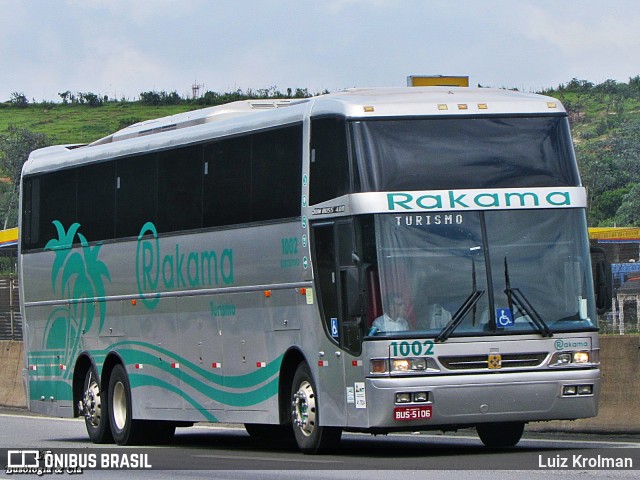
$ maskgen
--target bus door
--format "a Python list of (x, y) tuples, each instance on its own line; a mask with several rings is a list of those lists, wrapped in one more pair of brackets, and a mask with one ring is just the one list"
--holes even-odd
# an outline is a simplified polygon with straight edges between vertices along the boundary
[(335, 413), (335, 420), (344, 423), (347, 398), (345, 391), (345, 362), (351, 363), (349, 352), (359, 351), (361, 342), (360, 294), (357, 255), (355, 251), (355, 232), (351, 219), (346, 220), (323, 222), (313, 225), (313, 230), (316, 285), (325, 334), (331, 341), (319, 362), (319, 373), (320, 391), (326, 396), (320, 403), (325, 406), (330, 402), (335, 408), (330, 409)]

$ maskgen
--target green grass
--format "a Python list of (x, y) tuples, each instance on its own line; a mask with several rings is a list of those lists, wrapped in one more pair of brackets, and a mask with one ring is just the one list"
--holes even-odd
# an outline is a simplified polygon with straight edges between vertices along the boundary
[(12, 125), (17, 127), (26, 128), (32, 131), (47, 134), (55, 144), (76, 144), (88, 143), (108, 135), (131, 123), (170, 115), (196, 109), (197, 105), (186, 104), (154, 107), (133, 103), (109, 103), (99, 107), (92, 107), (85, 105), (66, 105), (62, 104), (44, 105), (36, 104), (21, 108), (0, 103), (0, 134), (6, 131), (8, 126)]

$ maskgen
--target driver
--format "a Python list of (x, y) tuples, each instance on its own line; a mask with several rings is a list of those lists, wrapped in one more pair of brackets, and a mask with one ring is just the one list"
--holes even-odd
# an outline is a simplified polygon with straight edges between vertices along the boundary
[(386, 312), (374, 320), (373, 327), (377, 328), (379, 332), (389, 332), (404, 331), (409, 329), (409, 325), (406, 318), (407, 314), (407, 309), (401, 296), (397, 295), (393, 295), (388, 306), (388, 313)]

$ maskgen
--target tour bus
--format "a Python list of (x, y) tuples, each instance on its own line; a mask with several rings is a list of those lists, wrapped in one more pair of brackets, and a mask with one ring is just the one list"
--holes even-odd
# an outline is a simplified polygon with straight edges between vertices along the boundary
[(31, 411), (65, 417), (84, 417), (89, 437), (95, 443), (139, 444), (171, 440), (176, 428), (200, 422), (243, 424), (250, 435), (270, 439), (292, 438), (304, 453), (315, 453), (337, 445), (342, 432), (378, 433), (476, 428), (482, 443), (493, 448), (518, 444), (526, 422), (593, 417), (597, 414), (600, 383), (597, 309), (585, 215), (586, 195), (579, 176), (566, 113), (559, 101), (544, 96), (484, 88), (419, 87), (355, 89), (304, 99), (241, 101), (132, 125), (87, 145), (54, 146), (33, 152), (22, 170), (19, 265), (25, 353), (24, 380)]

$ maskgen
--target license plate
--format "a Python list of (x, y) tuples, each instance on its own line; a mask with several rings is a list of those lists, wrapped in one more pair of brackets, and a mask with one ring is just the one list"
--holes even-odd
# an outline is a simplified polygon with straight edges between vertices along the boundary
[(420, 406), (394, 407), (394, 420), (399, 421), (422, 420), (430, 419), (432, 415), (432, 405), (424, 405)]

